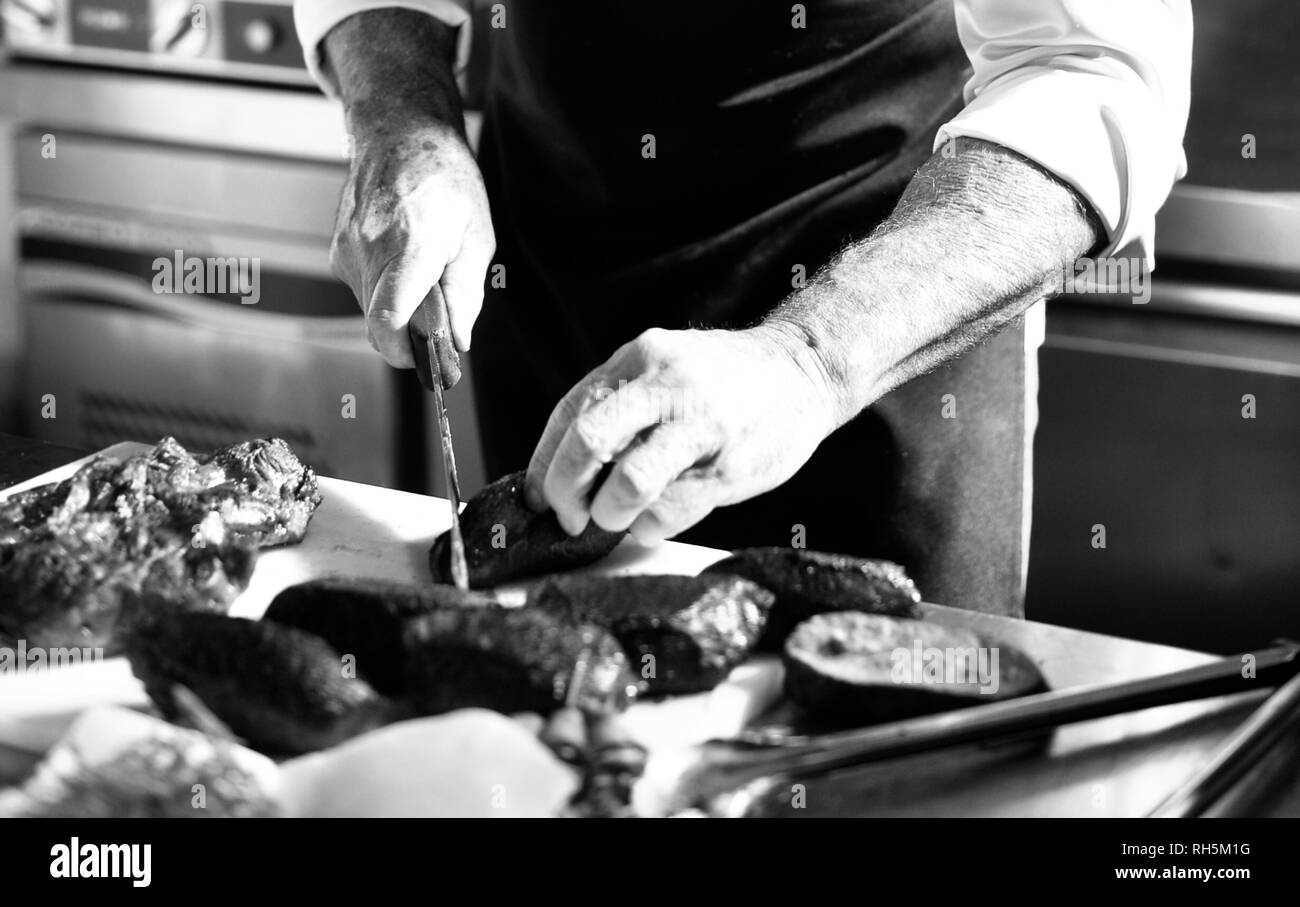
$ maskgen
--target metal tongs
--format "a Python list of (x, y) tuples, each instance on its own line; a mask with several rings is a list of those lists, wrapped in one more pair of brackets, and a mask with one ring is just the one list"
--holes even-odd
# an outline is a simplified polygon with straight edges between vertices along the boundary
[(1019, 739), (1063, 725), (1159, 706), (1262, 690), (1279, 685), (1300, 671), (1300, 645), (1288, 642), (1250, 655), (1255, 669), (1252, 677), (1243, 676), (1243, 656), (1231, 656), (1205, 665), (1121, 683), (1072, 688), (860, 729), (812, 736), (774, 736), (755, 731), (731, 739), (709, 741), (696, 748), (694, 763), (680, 776), (666, 800), (669, 811), (708, 806), (714, 799), (770, 777), (805, 777), (843, 768), (967, 744), (990, 743)]

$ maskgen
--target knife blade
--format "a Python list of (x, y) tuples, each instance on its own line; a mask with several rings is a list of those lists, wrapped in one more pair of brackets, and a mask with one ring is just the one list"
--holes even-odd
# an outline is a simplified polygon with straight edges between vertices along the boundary
[(460, 521), (460, 491), (451, 430), (444, 393), (459, 380), (461, 373), (459, 359), (450, 335), (448, 315), (444, 298), (439, 285), (434, 285), (423, 301), (419, 310), (408, 324), (408, 333), (419, 379), (422, 385), (433, 394), (441, 448), (444, 476), (451, 513), (450, 572), (456, 588), (467, 590), (469, 586), (465, 550)]

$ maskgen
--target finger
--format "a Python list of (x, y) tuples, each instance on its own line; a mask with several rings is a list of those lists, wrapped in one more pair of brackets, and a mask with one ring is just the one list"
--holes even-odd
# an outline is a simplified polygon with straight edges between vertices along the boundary
[(449, 313), (452, 338), (459, 351), (469, 351), (472, 329), (481, 311), (484, 297), (484, 284), (494, 250), (493, 244), (476, 240), (467, 242), (455, 259), (448, 264), (440, 278)]
[(548, 508), (544, 492), (544, 482), (555, 453), (570, 425), (577, 415), (609, 395), (620, 381), (625, 382), (639, 374), (643, 367), (640, 359), (631, 352), (635, 344), (629, 343), (621, 347), (604, 363), (571, 389), (554, 409), (533, 454), (526, 474), (525, 501), (533, 509), (540, 512)]
[(574, 419), (584, 410), (613, 391), (600, 369), (588, 375), (583, 381), (573, 387), (555, 407), (530, 460), (525, 480), (525, 501), (533, 510), (542, 511), (548, 507), (544, 492), (545, 479), (557, 448)]
[(706, 454), (710, 445), (708, 436), (695, 425), (674, 423), (657, 426), (642, 442), (633, 445), (624, 452), (601, 484), (590, 507), (591, 519), (608, 531), (621, 531), (628, 528), (642, 513), (662, 496), (667, 488)]
[(387, 362), (396, 367), (409, 368), (414, 366), (407, 329), (410, 319), (442, 274), (445, 258), (420, 250), (409, 250), (390, 260), (375, 285), (367, 312), (367, 320), (380, 353)]
[(649, 546), (657, 545), (702, 521), (717, 505), (717, 487), (714, 482), (704, 479), (682, 478), (670, 485), (655, 503), (641, 513), (629, 527), (629, 533), (637, 543)]
[(594, 403), (574, 417), (555, 451), (543, 484), (544, 495), (565, 530), (574, 535), (582, 531), (590, 517), (589, 505), (596, 482), (603, 468), (627, 448), (645, 430), (656, 425), (658, 409), (652, 405), (653, 391), (643, 380), (633, 380)]

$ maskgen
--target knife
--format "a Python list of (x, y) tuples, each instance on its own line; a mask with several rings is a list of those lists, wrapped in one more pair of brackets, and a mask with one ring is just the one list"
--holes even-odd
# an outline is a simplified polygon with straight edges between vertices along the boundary
[(451, 513), (450, 571), (455, 587), (468, 590), (468, 572), (460, 518), (460, 492), (451, 431), (444, 395), (462, 376), (459, 358), (450, 334), (448, 313), (441, 288), (435, 283), (408, 324), (408, 333), (419, 379), (422, 385), (433, 393), (441, 447), (445, 482)]

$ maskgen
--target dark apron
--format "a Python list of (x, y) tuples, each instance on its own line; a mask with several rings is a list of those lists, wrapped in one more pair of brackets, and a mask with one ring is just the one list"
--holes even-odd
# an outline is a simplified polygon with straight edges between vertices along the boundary
[[(489, 289), (475, 334), (473, 370), (489, 476), (523, 468), (557, 400), (619, 346), (647, 328), (750, 325), (789, 294), (796, 264), (810, 275), (846, 243), (864, 236), (888, 215), (914, 170), (928, 157), (935, 130), (958, 110), (968, 66), (955, 32), (951, 0), (833, 0), (807, 3), (807, 28), (793, 29), (790, 2), (706, 0), (688, 6), (584, 1), (510, 4), (507, 27), (490, 33), (493, 56), (481, 156), (507, 287)], [(808, 548), (892, 558), (906, 565), (929, 601), (1002, 613), (1021, 614), (1024, 423), (1023, 326), (1019, 323), (950, 365), (898, 389), (827, 440), (804, 469), (781, 488), (748, 502), (719, 510), (679, 540), (726, 548), (791, 544), (800, 526)], [(944, 394), (956, 397), (957, 419), (942, 418)], [(646, 134), (654, 135), (655, 158), (642, 156)]]

